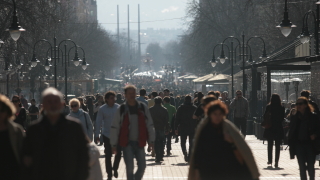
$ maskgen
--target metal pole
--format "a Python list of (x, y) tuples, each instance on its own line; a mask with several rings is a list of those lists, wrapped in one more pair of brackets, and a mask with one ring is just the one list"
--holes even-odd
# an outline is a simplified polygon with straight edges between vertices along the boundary
[(120, 34), (119, 21), (119, 5), (117, 5), (117, 34), (118, 46), (120, 46)]
[(138, 4), (138, 60), (140, 63), (141, 59), (141, 36), (140, 21), (140, 4)]
[(18, 91), (17, 94), (20, 95), (19, 88), (20, 84), (19, 86), (19, 70), (17, 73), (17, 87), (18, 85), (17, 90)]
[(244, 31), (242, 37), (243, 42), (242, 46), (243, 44), (242, 51), (243, 65), (243, 96), (245, 96), (245, 83), (246, 79), (245, 74), (245, 38)]
[(9, 97), (9, 72), (7, 75), (6, 87), (7, 85), (6, 90), (7, 88), (7, 97)]
[(316, 50), (316, 54), (318, 57), (319, 53), (319, 19), (320, 21), (319, 13), (320, 11), (319, 4), (317, 4), (317, 9), (316, 13), (317, 13), (316, 17), (317, 17), (316, 21), (315, 32), (315, 36)]
[(128, 43), (127, 41), (128, 45), (127, 43), (128, 49), (128, 56), (129, 58), (128, 59), (130, 60), (130, 53), (131, 55), (130, 50), (130, 15), (129, 11), (130, 13), (129, 4), (128, 7)]
[(66, 59), (67, 55), (67, 44), (64, 45), (65, 49), (65, 103), (67, 103), (68, 99), (68, 98), (67, 94), (68, 96), (67, 88), (68, 90), (67, 85), (67, 57)]
[(234, 51), (233, 46), (233, 41), (231, 41), (231, 69), (232, 83), (231, 91), (232, 93), (232, 100), (234, 97), (234, 74), (233, 59), (233, 55)]
[(55, 77), (54, 78), (55, 88), (57, 88), (57, 63), (56, 48), (56, 39), (57, 41), (55, 34), (54, 37), (54, 75)]

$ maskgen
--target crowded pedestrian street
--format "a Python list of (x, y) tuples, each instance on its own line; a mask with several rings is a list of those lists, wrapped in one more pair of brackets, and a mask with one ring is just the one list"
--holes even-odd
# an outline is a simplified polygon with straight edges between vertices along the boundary
[(0, 180), (298, 180), (320, 180), (320, 0), (0, 0)]
[[(246, 137), (246, 141), (249, 145), (253, 152), (258, 166), (260, 174), (261, 172), (260, 180), (300, 180), (299, 171), (299, 167), (296, 159), (290, 161), (289, 151), (285, 149), (286, 145), (282, 146), (284, 150), (281, 150), (281, 160), (279, 163), (279, 168), (275, 168), (267, 165), (267, 143), (263, 144), (263, 140), (259, 140), (254, 136), (250, 135)], [(163, 162), (160, 164), (154, 162), (154, 157), (151, 156), (150, 153), (146, 156), (147, 162), (147, 167), (145, 173), (144, 180), (186, 180), (188, 172), (189, 165), (184, 161), (182, 151), (181, 153), (180, 143), (174, 143), (174, 140), (172, 140), (172, 155), (169, 157), (165, 157)], [(122, 160), (119, 167), (119, 179), (126, 179), (125, 164)], [(100, 155), (100, 163), (102, 168), (104, 168), (103, 147), (99, 145)], [(316, 163), (316, 175), (317, 179), (320, 179), (320, 167), (318, 163)], [(105, 180), (107, 179), (107, 175), (104, 171), (103, 176)]]

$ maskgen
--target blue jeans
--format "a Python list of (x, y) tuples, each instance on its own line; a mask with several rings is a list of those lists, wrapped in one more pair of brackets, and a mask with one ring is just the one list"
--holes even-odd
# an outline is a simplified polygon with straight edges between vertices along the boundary
[[(144, 148), (139, 147), (139, 143), (136, 141), (129, 141), (128, 146), (123, 148), (123, 153), (124, 159), (126, 166), (127, 180), (141, 180), (144, 174), (146, 166), (145, 152)], [(134, 169), (134, 158), (136, 158), (138, 168), (135, 174), (133, 173)]]

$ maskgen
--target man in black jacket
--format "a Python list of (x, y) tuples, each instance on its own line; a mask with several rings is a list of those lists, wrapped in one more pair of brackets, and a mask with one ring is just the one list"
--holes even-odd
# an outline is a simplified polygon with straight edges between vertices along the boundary
[(197, 120), (193, 119), (193, 114), (197, 108), (197, 107), (192, 104), (191, 99), (191, 95), (190, 97), (189, 95), (185, 97), (185, 102), (178, 109), (176, 114), (175, 131), (176, 135), (180, 135), (181, 137), (181, 146), (185, 161), (187, 162), (189, 161), (189, 157), (186, 148), (186, 142), (188, 136), (189, 138), (189, 154), (191, 154), (191, 152), (195, 130), (195, 129), (197, 125)]
[(155, 100), (155, 105), (150, 108), (150, 113), (153, 120), (155, 130), (156, 134), (155, 146), (156, 160), (154, 160), (158, 163), (161, 163), (159, 162), (163, 161), (164, 147), (164, 143), (165, 135), (167, 135), (168, 134), (170, 130), (169, 121), (169, 117), (168, 112), (166, 108), (162, 106), (162, 98), (160, 97), (156, 97)]
[(63, 106), (63, 96), (59, 91), (54, 88), (48, 88), (43, 92), (42, 96), (44, 116), (37, 121), (28, 129), (27, 134), (23, 147), (22, 155), (23, 159), (24, 171), (22, 179), (33, 180), (86, 180), (89, 174), (89, 160), (88, 143), (89, 141), (85, 134), (79, 121), (70, 117), (66, 117), (62, 114)]

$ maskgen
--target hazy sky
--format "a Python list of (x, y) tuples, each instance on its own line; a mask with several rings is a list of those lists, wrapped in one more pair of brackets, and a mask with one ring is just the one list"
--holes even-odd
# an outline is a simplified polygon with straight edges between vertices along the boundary
[[(184, 17), (186, 12), (186, 8), (188, 0), (97, 0), (98, 10), (98, 20), (106, 29), (111, 31), (115, 31), (117, 27), (117, 5), (119, 5), (120, 23), (120, 28), (127, 28), (127, 5), (130, 5), (130, 22), (132, 22), (130, 25), (130, 29), (138, 29), (137, 20), (138, 22), (138, 4), (140, 4), (140, 9), (141, 29), (152, 28), (158, 29), (161, 28), (184, 28), (182, 19), (177, 19)], [(157, 21), (155, 22), (144, 22), (146, 21)], [(174, 20), (168, 20), (172, 18)]]

